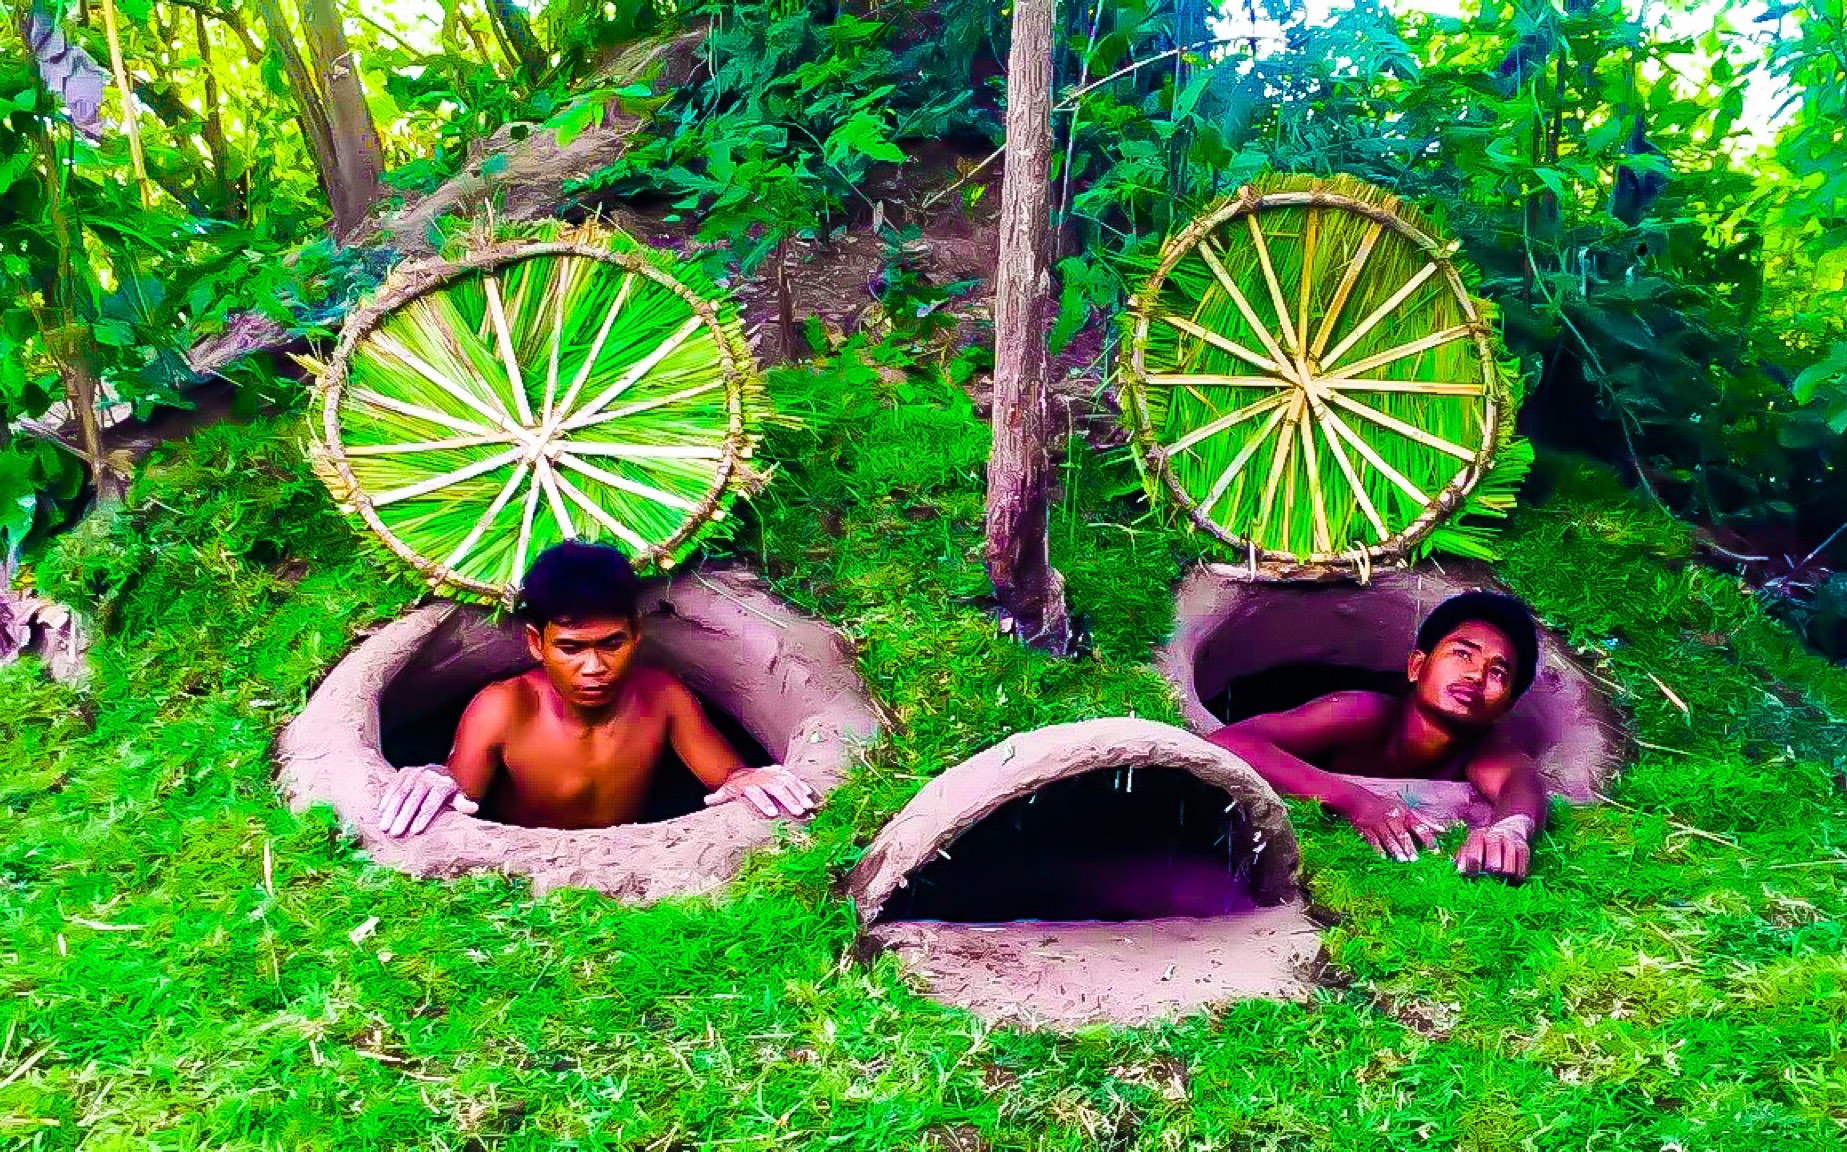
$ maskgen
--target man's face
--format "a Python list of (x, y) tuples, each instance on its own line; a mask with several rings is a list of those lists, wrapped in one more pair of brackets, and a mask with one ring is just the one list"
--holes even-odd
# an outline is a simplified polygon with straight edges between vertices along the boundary
[(638, 637), (638, 623), (627, 618), (551, 621), (542, 630), (528, 624), (525, 632), (530, 653), (542, 664), (552, 685), (567, 701), (581, 708), (594, 709), (611, 704), (635, 654)]
[(1504, 634), (1486, 623), (1471, 621), (1461, 625), (1438, 642), (1430, 652), (1412, 652), (1407, 671), (1419, 703), (1425, 710), (1467, 727), (1488, 727), (1507, 713), (1514, 703), (1515, 648)]

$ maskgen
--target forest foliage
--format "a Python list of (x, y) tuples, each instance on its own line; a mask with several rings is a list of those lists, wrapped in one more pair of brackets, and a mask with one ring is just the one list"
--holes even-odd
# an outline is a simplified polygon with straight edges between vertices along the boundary
[[(1058, 224), (1056, 345), (1090, 324), (1109, 326), (1161, 238), (1201, 204), (1267, 171), (1353, 174), (1405, 194), (1460, 239), (1529, 376), (1523, 432), (1613, 459), (1671, 508), (1702, 523), (1804, 614), (1824, 647), (1846, 644), (1847, 579), (1829, 576), (1823, 549), (1847, 496), (1839, 466), (1847, 419), (1847, 41), (1841, 1), (1643, 5), (1610, 0), (1479, 0), (1461, 20), (1360, 0), (1310, 25), (1299, 0), (1249, 0), (1215, 11), (1200, 0), (1061, 4), (1052, 198)], [(10, 556), (58, 529), (84, 501), (87, 449), (62, 402), (91, 395), (138, 411), (187, 403), (189, 349), (247, 311), (323, 336), (397, 255), (369, 242), (372, 225), (481, 156), (484, 141), (551, 131), (565, 144), (616, 107), (642, 121), (623, 158), (574, 187), (579, 212), (619, 202), (650, 205), (702, 242), (715, 277), (752, 271), (789, 236), (821, 241), (878, 218), (896, 240), (961, 171), (952, 195), (973, 211), (998, 167), (970, 172), (1001, 143), (1005, 10), (976, 0), (858, 0), (453, 2), (398, 16), (323, 0), (16, 0), (0, 42), (0, 535)], [(610, 81), (601, 66), (635, 39), (693, 26), (706, 29), (693, 79), (673, 89)], [(288, 398), (296, 388), (256, 358), (227, 370), (252, 396)], [(131, 141), (113, 71), (107, 10), (136, 103)], [(894, 273), (887, 295), (943, 291)], [(100, 112), (84, 114), (98, 74), (105, 80)], [(371, 215), (342, 220), (355, 193)]]

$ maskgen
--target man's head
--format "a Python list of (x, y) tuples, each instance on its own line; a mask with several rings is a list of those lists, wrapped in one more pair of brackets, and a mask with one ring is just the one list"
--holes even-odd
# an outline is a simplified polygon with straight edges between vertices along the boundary
[(639, 635), (637, 604), (639, 581), (623, 553), (609, 546), (566, 541), (546, 550), (532, 563), (522, 587), (518, 615), (524, 624), (529, 653), (542, 664), (554, 688), (570, 702), (586, 709), (613, 703), (619, 685), (634, 656)]
[(1484, 728), (1503, 718), (1533, 681), (1538, 665), (1538, 632), (1529, 609), (1516, 598), (1492, 592), (1470, 592), (1453, 597), (1438, 606), (1420, 626), (1407, 668), (1415, 699), (1427, 712), (1463, 727)]

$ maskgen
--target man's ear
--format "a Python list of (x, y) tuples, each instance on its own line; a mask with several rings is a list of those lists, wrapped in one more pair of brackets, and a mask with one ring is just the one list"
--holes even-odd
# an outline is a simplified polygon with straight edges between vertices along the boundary
[(526, 623), (523, 627), (524, 636), (529, 654), (535, 661), (542, 661), (543, 643), (543, 634), (539, 628), (530, 623)]
[(1414, 683), (1419, 679), (1421, 672), (1428, 660), (1428, 654), (1420, 650), (1413, 650), (1407, 660), (1407, 680)]

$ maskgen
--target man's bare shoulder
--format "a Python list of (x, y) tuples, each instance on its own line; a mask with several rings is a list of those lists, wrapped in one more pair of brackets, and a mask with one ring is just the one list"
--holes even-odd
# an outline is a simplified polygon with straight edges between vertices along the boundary
[(531, 715), (538, 707), (544, 672), (536, 668), (527, 672), (490, 683), (478, 691), (467, 707), (469, 718), (484, 723), (511, 724)]
[(663, 668), (649, 665), (636, 665), (627, 673), (633, 691), (642, 699), (652, 705), (668, 709), (689, 703), (696, 703), (696, 697), (690, 688), (675, 674)]
[(1300, 755), (1331, 752), (1338, 749), (1382, 740), (1392, 721), (1398, 705), (1394, 697), (1384, 693), (1356, 690), (1330, 693), (1283, 712), (1260, 714), (1238, 722), (1225, 729), (1229, 734), (1279, 743)]
[(1313, 724), (1338, 744), (1370, 743), (1382, 738), (1398, 713), (1399, 701), (1388, 693), (1364, 690), (1347, 690), (1333, 693), (1317, 698), (1296, 711), (1306, 723)]
[(1399, 706), (1398, 698), (1388, 693), (1368, 690), (1349, 690), (1326, 694), (1311, 702), (1337, 714), (1361, 720), (1387, 721), (1395, 714)]

